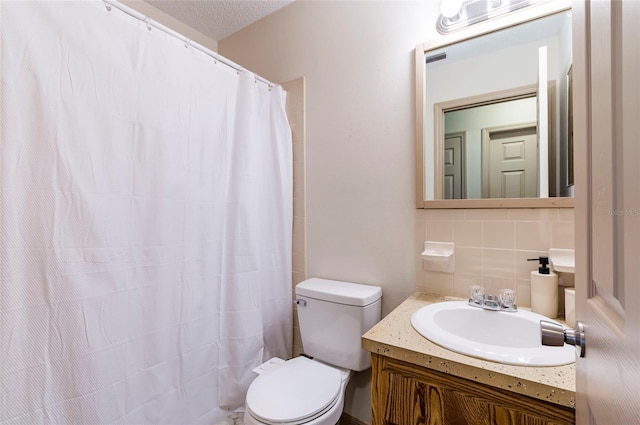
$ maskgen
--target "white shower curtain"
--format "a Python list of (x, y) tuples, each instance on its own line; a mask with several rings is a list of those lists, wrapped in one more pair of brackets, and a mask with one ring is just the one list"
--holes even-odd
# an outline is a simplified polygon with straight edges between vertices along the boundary
[(0, 6), (1, 31), (0, 250), (0, 424), (167, 424), (214, 423), (243, 404), (246, 390), (255, 375), (250, 370), (271, 356), (291, 356), (291, 267), (292, 181), (291, 138), (284, 108), (285, 95), (280, 87), (269, 88), (248, 71), (233, 70), (176, 38), (100, 2), (2, 2)]

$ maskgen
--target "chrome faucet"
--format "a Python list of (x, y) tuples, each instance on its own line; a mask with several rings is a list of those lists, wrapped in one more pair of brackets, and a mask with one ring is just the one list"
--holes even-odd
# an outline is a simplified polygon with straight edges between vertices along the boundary
[(474, 285), (470, 287), (470, 297), (468, 303), (471, 306), (493, 311), (517, 312), (516, 297), (516, 293), (511, 289), (501, 289), (498, 296), (484, 293), (484, 288), (478, 285)]

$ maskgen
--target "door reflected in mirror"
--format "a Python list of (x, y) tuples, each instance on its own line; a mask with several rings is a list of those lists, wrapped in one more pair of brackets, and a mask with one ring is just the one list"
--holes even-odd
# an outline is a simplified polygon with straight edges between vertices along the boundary
[(418, 119), (423, 123), (421, 173), (422, 200), (569, 197), (573, 195), (569, 148), (570, 142), (569, 120), (570, 116), (569, 72), (572, 62), (570, 9), (454, 43), (445, 43), (448, 37), (441, 37), (440, 43), (425, 43), (423, 51), (422, 116)]
[[(535, 198), (539, 196), (539, 180), (537, 122), (537, 99), (534, 92), (522, 97), (500, 98), (494, 102), (477, 105), (465, 105), (444, 111), (443, 199), (518, 198)], [(555, 187), (555, 173), (549, 176), (550, 187)], [(550, 98), (554, 98), (554, 88), (550, 87)], [(551, 138), (550, 145), (554, 145), (555, 140)], [(553, 157), (550, 164), (556, 161)]]

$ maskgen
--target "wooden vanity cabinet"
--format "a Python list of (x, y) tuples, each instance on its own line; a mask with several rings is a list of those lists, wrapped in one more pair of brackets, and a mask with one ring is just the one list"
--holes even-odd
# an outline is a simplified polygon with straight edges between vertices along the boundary
[(575, 424), (575, 413), (573, 409), (481, 384), (377, 354), (372, 354), (372, 425), (420, 425), (424, 424), (455, 425), (477, 424), (498, 425), (539, 425), (554, 424), (571, 425)]

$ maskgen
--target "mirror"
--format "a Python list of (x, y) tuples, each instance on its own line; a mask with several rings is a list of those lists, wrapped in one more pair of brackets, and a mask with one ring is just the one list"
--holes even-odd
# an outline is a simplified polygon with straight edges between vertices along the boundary
[(490, 21), (418, 46), (416, 50), (416, 96), (417, 208), (573, 207), (570, 117), (571, 21), (570, 3), (553, 1), (553, 6), (531, 8), (524, 13)]

